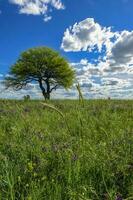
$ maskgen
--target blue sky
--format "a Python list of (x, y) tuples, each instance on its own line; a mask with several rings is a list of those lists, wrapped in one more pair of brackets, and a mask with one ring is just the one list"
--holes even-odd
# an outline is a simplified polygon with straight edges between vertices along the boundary
[[(133, 71), (132, 64), (133, 48), (130, 47), (133, 42), (133, 1), (131, 0), (51, 0), (0, 0), (0, 70), (1, 78), (8, 74), (9, 68), (16, 60), (21, 52), (29, 48), (42, 45), (51, 47), (59, 51), (63, 56), (67, 58), (72, 66), (77, 72), (77, 80), (83, 88), (83, 91), (86, 98), (103, 98), (111, 95), (114, 98), (133, 98)], [(57, 98), (65, 94), (64, 98), (68, 97), (72, 98), (76, 97), (76, 92), (73, 85), (72, 90), (67, 93), (60, 90), (57, 95)], [(0, 97), (8, 97), (14, 98), (18, 95), (15, 92), (11, 91), (9, 96), (4, 93), (0, 93)], [(30, 92), (35, 97), (39, 95), (38, 89), (32, 85)], [(20, 92), (21, 96), (27, 93), (28, 90), (24, 90)], [(4, 88), (1, 85), (0, 88)]]

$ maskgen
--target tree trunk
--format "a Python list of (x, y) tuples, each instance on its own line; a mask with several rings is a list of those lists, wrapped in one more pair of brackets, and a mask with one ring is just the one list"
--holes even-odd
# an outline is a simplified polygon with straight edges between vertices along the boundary
[(50, 86), (49, 79), (47, 79), (46, 82), (47, 90), (46, 95), (46, 99), (50, 100)]
[(45, 93), (45, 100), (50, 100), (50, 93)]
[(47, 87), (47, 89), (46, 91), (43, 85), (41, 78), (39, 81), (39, 85), (43, 95), (45, 99), (45, 100), (49, 100), (50, 98), (50, 85), (48, 80), (45, 82)]

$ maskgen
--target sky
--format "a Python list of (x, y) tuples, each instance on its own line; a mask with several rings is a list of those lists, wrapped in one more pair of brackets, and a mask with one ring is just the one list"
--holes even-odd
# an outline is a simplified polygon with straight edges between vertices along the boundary
[(21, 53), (29, 48), (40, 46), (47, 46), (56, 50), (69, 61), (69, 63), (76, 72), (76, 79), (74, 84), (70, 90), (66, 91), (60, 88), (53, 94), (53, 98), (77, 98), (78, 96), (76, 89), (75, 84), (79, 82), (84, 96), (86, 98), (109, 98), (107, 97), (122, 99), (133, 99), (133, 11), (133, 0), (0, 0), (0, 98), (22, 98), (25, 94), (30, 94), (32, 98), (43, 98), (37, 84), (33, 83), (29, 84), (26, 88), (17, 92), (10, 89), (5, 92), (2, 80), (8, 75), (11, 65), (14, 64)]

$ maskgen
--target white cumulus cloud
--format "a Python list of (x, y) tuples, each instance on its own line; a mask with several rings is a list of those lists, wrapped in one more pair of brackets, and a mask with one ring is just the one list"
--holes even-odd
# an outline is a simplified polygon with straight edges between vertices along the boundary
[[(77, 79), (81, 86), (86, 86), (86, 90), (91, 93), (93, 97), (98, 95), (104, 96), (108, 96), (120, 98), (129, 98), (133, 97), (133, 31), (124, 30), (120, 32), (121, 31), (112, 31), (112, 27), (103, 27), (92, 18), (88, 18), (67, 28), (64, 34), (62, 41), (61, 47), (64, 51), (69, 52), (73, 51), (74, 52), (81, 52), (81, 51), (92, 52), (94, 53), (97, 52), (98, 57), (97, 59), (95, 55), (95, 63), (93, 59), (89, 61), (87, 59), (83, 59), (78, 63), (74, 63), (70, 64), (76, 69)], [(91, 83), (91, 87), (86, 85)]]
[(95, 22), (93, 18), (88, 18), (78, 23), (76, 23), (68, 28), (66, 30), (63, 37), (61, 47), (64, 51), (68, 52), (75, 51), (73, 52), (82, 51), (94, 52), (101, 53), (103, 49), (104, 50), (104, 54), (97, 59), (96, 62), (100, 62), (102, 61), (100, 60), (105, 61), (101, 63), (106, 67), (105, 71), (121, 71), (125, 69), (125, 68), (133, 65), (133, 31), (124, 30), (120, 32), (117, 31), (113, 32), (111, 28), (112, 27), (103, 27), (99, 24)]
[(103, 27), (99, 24), (95, 22), (93, 18), (88, 18), (78, 23), (76, 23), (68, 28), (66, 30), (64, 34), (61, 46), (62, 49), (67, 52), (70, 51), (90, 51), (90, 52), (97, 49), (98, 52), (101, 52), (103, 47), (103, 45), (106, 49), (106, 51), (109, 51), (112, 45), (112, 44), (111, 40), (117, 37), (118, 33), (114, 33), (111, 31), (111, 27)]
[(113, 59), (115, 66), (116, 64), (119, 65), (123, 65), (133, 63), (133, 31), (130, 32), (125, 30), (126, 31), (122, 31), (118, 39), (113, 45), (111, 51), (111, 58)]
[(45, 23), (46, 22), (52, 19), (52, 17), (48, 15), (50, 12), (51, 14), (51, 12), (53, 8), (59, 10), (61, 10), (65, 8), (62, 2), (62, 0), (9, 0), (10, 3), (18, 5), (19, 11), (20, 14), (37, 15), (43, 15), (44, 19)]

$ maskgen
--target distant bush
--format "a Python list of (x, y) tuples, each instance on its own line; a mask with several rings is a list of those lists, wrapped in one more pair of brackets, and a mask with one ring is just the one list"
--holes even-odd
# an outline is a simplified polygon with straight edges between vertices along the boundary
[(24, 101), (30, 100), (30, 95), (27, 95), (23, 97)]

